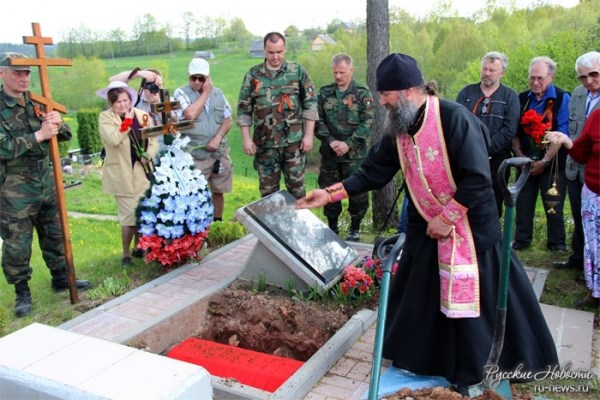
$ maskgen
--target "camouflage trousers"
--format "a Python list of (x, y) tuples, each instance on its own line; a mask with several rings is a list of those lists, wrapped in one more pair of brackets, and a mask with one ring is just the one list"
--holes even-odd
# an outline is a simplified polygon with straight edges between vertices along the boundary
[[(356, 160), (348, 162), (338, 162), (334, 159), (329, 159), (321, 158), (321, 162), (318, 180), (319, 188), (325, 188), (339, 182), (355, 173), (361, 166), (363, 160)], [(360, 222), (364, 218), (369, 206), (369, 199), (368, 192), (349, 197), (349, 203), (348, 210), (352, 221)], [(324, 215), (329, 219), (337, 219), (342, 211), (342, 202), (338, 201), (324, 206)]]
[(13, 284), (23, 280), (29, 280), (32, 272), (30, 262), (32, 251), (33, 231), (35, 227), (44, 261), (53, 275), (66, 267), (63, 237), (59, 214), (54, 180), (51, 168), (43, 171), (0, 175), (0, 236), (3, 240), (2, 247), (2, 268), (8, 283)]
[(282, 148), (269, 148), (259, 147), (254, 159), (254, 167), (257, 171), (259, 176), (259, 188), (262, 198), (280, 190), (280, 183), (282, 172), (286, 188), (295, 198), (300, 198), (305, 196), (304, 176), (306, 164), (306, 155), (300, 151), (300, 143), (294, 143)]

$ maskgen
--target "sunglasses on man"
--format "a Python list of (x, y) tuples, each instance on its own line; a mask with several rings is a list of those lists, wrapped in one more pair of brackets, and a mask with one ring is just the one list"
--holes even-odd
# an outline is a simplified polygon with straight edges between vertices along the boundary
[(596, 71), (592, 71), (587, 75), (582, 75), (578, 76), (578, 80), (582, 82), (588, 81), (587, 80), (588, 78), (595, 79), (596, 79), (600, 76), (600, 72)]
[(206, 77), (202, 75), (192, 75), (188, 77), (191, 82), (197, 81), (201, 83), (203, 83), (206, 81)]
[(491, 109), (491, 98), (486, 96), (484, 96), (479, 98), (472, 110), (472, 113), (476, 114), (478, 108), (481, 104), (481, 115), (485, 114), (489, 114)]

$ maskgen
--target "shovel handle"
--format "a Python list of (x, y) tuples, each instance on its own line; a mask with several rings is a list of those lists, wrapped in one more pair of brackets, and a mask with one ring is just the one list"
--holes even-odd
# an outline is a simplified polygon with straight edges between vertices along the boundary
[[(489, 356), (485, 365), (497, 365), (503, 348), (506, 322), (508, 290), (509, 290), (509, 276), (511, 256), (511, 248), (510, 244), (512, 240), (513, 220), (516, 202), (518, 195), (528, 178), (530, 173), (532, 160), (524, 157), (517, 157), (504, 160), (499, 167), (497, 175), (498, 182), (503, 194), (504, 202), (506, 208), (506, 212), (504, 216), (504, 224), (502, 250), (502, 257), (499, 275), (498, 297), (494, 331), (494, 336)], [(508, 187), (505, 176), (506, 174), (506, 169), (511, 167), (520, 168), (521, 172), (515, 184)], [(485, 382), (489, 387), (489, 379)]]
[[(395, 240), (395, 244), (383, 264), (379, 303), (374, 346), (371, 374), (368, 396), (368, 400), (377, 400), (378, 398), (384, 335), (385, 323), (386, 318), (389, 290), (393, 266), (404, 246), (406, 238), (404, 232), (387, 240)], [(387, 245), (389, 241), (384, 242)]]
[[(515, 207), (516, 205), (517, 196), (527, 180), (531, 170), (532, 159), (525, 157), (514, 157), (502, 161), (497, 173), (497, 179), (503, 194), (504, 204), (508, 207)], [(505, 177), (505, 170), (512, 167), (521, 168), (521, 172), (515, 184), (510, 187), (508, 187)]]

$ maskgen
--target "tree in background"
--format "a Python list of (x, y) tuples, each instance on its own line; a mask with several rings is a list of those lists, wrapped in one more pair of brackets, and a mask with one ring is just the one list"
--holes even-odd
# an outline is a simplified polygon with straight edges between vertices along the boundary
[(203, 16), (198, 22), (195, 33), (196, 33), (196, 37), (208, 44), (209, 47), (203, 46), (204, 49), (212, 48), (216, 48), (218, 45), (218, 41), (222, 34), (225, 29), (226, 23), (225, 19), (219, 18), (214, 19), (208, 16)]
[[(373, 94), (375, 102), (374, 115), (374, 120), (372, 126), (372, 130), (371, 143), (376, 143), (382, 137), (385, 114), (383, 107), (379, 103), (379, 98), (376, 86), (376, 70), (381, 60), (390, 53), (389, 42), (389, 9), (387, 0), (367, 0), (367, 36), (366, 57), (368, 61), (367, 70), (367, 83)], [(397, 190), (396, 182), (393, 180), (382, 189), (373, 193), (372, 197), (372, 205), (373, 223), (376, 228), (396, 226), (398, 219), (396, 210), (392, 211), (390, 220), (386, 221), (385, 219), (392, 209)]]
[(327, 26), (326, 31), (327, 34), (332, 34), (336, 33), (341, 27), (343, 29), (345, 25), (343, 21), (339, 19), (336, 18), (331, 21)]
[(284, 32), (283, 32), (286, 37), (286, 39), (288, 38), (300, 36), (301, 35), (301, 31), (294, 25), (291, 25), (287, 28), (286, 28)]
[(246, 50), (251, 42), (253, 35), (247, 30), (245, 25), (242, 19), (238, 18), (235, 18), (230, 21), (229, 25), (225, 27), (223, 34), (223, 40), (227, 42), (236, 44), (237, 48)]
[(113, 61), (113, 65), (115, 64), (114, 60), (116, 56), (115, 54), (122, 54), (124, 47), (123, 47), (126, 40), (125, 33), (122, 29), (117, 28), (109, 32), (107, 36), (107, 40), (110, 44), (110, 55)]
[(100, 59), (96, 58), (87, 59), (83, 57), (75, 57), (71, 67), (57, 67), (50, 70), (49, 75), (52, 88), (53, 97), (58, 103), (63, 104), (70, 110), (77, 110), (81, 108), (92, 108), (96, 107), (101, 108), (106, 106), (104, 101), (94, 94), (96, 90), (107, 86), (108, 79), (104, 65)]
[(191, 38), (193, 31), (194, 26), (198, 24), (198, 22), (195, 18), (193, 13), (188, 11), (183, 13), (182, 17), (182, 21), (181, 32), (185, 40), (186, 47), (189, 47)]

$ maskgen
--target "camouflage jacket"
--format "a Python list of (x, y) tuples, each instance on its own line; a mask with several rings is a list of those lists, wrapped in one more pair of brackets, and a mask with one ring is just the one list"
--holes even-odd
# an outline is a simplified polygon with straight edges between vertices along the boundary
[[(49, 140), (38, 144), (34, 133), (40, 129), (43, 118), (41, 113), (42, 107), (31, 100), (28, 91), (22, 99), (14, 98), (5, 93), (2, 87), (0, 91), (0, 163), (9, 166), (16, 166), (27, 164), (31, 161), (43, 159), (49, 156)], [(59, 130), (58, 140), (71, 140), (71, 131), (67, 125), (63, 124)]]
[(245, 76), (240, 90), (237, 114), (238, 112), (238, 126), (249, 126), (254, 123), (254, 129), (253, 140), (257, 146), (274, 147), (282, 147), (288, 144), (300, 142), (304, 133), (302, 127), (303, 119), (318, 120), (317, 101), (312, 82), (309, 76), (302, 66), (293, 62), (284, 61), (282, 68), (271, 78), (271, 71), (267, 71), (264, 62), (251, 68)]
[(351, 149), (341, 158), (351, 160), (361, 159), (366, 156), (368, 142), (371, 132), (371, 126), (373, 122), (373, 97), (368, 87), (358, 84), (353, 80), (346, 91), (342, 93), (337, 88), (335, 82), (320, 88), (318, 100), (319, 121), (315, 133), (316, 137), (322, 141), (320, 152), (324, 157), (331, 158), (337, 157), (329, 145), (332, 141), (337, 140), (345, 142)]

